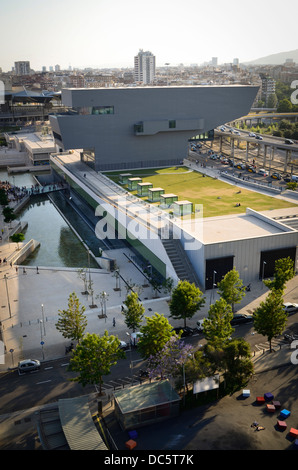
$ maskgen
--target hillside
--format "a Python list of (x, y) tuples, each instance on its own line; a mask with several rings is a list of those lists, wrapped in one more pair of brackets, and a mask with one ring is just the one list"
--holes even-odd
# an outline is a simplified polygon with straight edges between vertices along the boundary
[(278, 53), (259, 58), (252, 61), (247, 62), (243, 62), (247, 65), (271, 65), (269, 64), (275, 65), (284, 64), (287, 58), (288, 59), (293, 59), (294, 63), (298, 63), (298, 49), (295, 49), (295, 50), (283, 52)]

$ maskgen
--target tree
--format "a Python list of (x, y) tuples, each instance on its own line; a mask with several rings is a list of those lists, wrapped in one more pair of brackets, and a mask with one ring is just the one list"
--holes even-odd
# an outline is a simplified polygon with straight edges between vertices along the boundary
[(68, 305), (68, 309), (63, 310), (59, 310), (59, 319), (55, 326), (56, 326), (57, 330), (61, 332), (64, 337), (73, 340), (80, 342), (84, 334), (87, 323), (87, 319), (85, 315), (84, 316), (85, 307), (80, 305), (79, 299), (74, 292), (69, 295)]
[(6, 192), (3, 188), (0, 188), (0, 205), (5, 206), (7, 206), (9, 202)]
[(277, 111), (278, 113), (291, 112), (293, 106), (290, 100), (286, 99), (282, 99), (279, 103), (277, 107)]
[(10, 221), (15, 220), (16, 216), (14, 213), (13, 209), (8, 206), (5, 206), (2, 212), (4, 218), (4, 222), (7, 223), (12, 222)]
[(272, 280), (263, 280), (264, 284), (271, 290), (284, 291), (286, 283), (293, 278), (295, 274), (294, 261), (289, 257), (285, 258), (282, 258), (275, 261), (274, 275)]
[(183, 341), (182, 342), (178, 336), (172, 336), (165, 344), (163, 348), (158, 352), (154, 355), (151, 355), (148, 359), (148, 365), (147, 369), (149, 373), (149, 378), (161, 377), (162, 379), (175, 377), (181, 374), (181, 367), (185, 364), (189, 357), (194, 352), (191, 345), (185, 345)]
[(151, 317), (146, 317), (146, 324), (140, 328), (141, 335), (138, 344), (138, 349), (142, 357), (147, 359), (152, 355), (156, 355), (160, 351), (161, 351), (169, 339), (173, 336), (177, 336), (172, 327), (165, 316), (156, 313)]
[(142, 322), (144, 313), (145, 313), (145, 309), (138, 299), (138, 294), (133, 291), (127, 295), (126, 300), (123, 302), (126, 308), (123, 312), (125, 316), (125, 323), (127, 327), (135, 332), (140, 326)]
[(265, 301), (261, 302), (259, 306), (254, 313), (254, 328), (256, 332), (266, 336), (269, 342), (270, 348), (270, 352), (272, 351), (271, 342), (273, 338), (281, 334), (285, 327), (287, 320), (287, 314), (284, 310), (283, 305), (282, 290), (275, 290), (270, 291)]
[(239, 274), (235, 267), (231, 270), (230, 270), (218, 284), (217, 286), (219, 290), (218, 291), (222, 298), (226, 300), (227, 303), (231, 305), (233, 313), (234, 311), (234, 303), (240, 303), (242, 299), (245, 295), (245, 288), (242, 281), (239, 277)]
[(179, 281), (177, 286), (173, 289), (172, 293), (172, 297), (171, 301), (169, 305), (170, 313), (170, 317), (177, 319), (184, 319), (184, 326), (186, 326), (186, 318), (192, 318), (197, 311), (205, 304), (205, 299), (203, 296), (203, 294), (199, 288), (185, 280), (183, 281)]
[(233, 313), (230, 305), (226, 301), (225, 299), (221, 298), (211, 305), (208, 312), (208, 317), (204, 319), (203, 324), (203, 333), (205, 337), (210, 344), (216, 348), (220, 349), (230, 338), (234, 330), (231, 325), (231, 321), (233, 317)]
[(80, 383), (84, 387), (89, 384), (94, 385), (99, 385), (99, 393), (102, 393), (103, 376), (110, 374), (111, 367), (117, 363), (117, 360), (125, 357), (125, 353), (120, 347), (120, 339), (113, 335), (108, 335), (108, 331), (105, 331), (102, 337), (94, 333), (92, 334), (87, 333), (87, 334), (82, 340), (80, 344), (76, 347), (70, 360), (70, 370), (80, 373), (79, 375), (71, 380)]
[(11, 241), (15, 243), (17, 243), (18, 247), (18, 251), (19, 249), (19, 243), (23, 241), (24, 241), (25, 237), (26, 236), (22, 233), (16, 233), (11, 236), (10, 237)]
[(224, 348), (224, 356), (223, 360), (225, 367), (225, 371), (224, 375), (228, 390), (233, 391), (237, 389), (246, 383), (253, 373), (253, 364), (251, 360), (251, 354), (250, 347), (249, 343), (244, 340), (244, 338), (235, 338), (227, 343)]

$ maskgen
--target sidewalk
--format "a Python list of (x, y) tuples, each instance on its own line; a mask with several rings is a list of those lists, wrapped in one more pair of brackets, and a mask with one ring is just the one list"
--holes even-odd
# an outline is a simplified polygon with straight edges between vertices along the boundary
[[(111, 334), (115, 334), (123, 341), (127, 341), (127, 330), (121, 310), (121, 306), (126, 297), (127, 293), (123, 280), (120, 280), (120, 291), (116, 290), (116, 278), (112, 273), (102, 269), (91, 269), (90, 273), (94, 288), (94, 302), (97, 306), (92, 308), (92, 297), (83, 294), (84, 288), (83, 282), (79, 278), (77, 268), (66, 268), (38, 267), (38, 274), (35, 266), (26, 266), (26, 275), (20, 265), (16, 273), (16, 267), (1, 263), (0, 272), (1, 321), (6, 350), (5, 363), (0, 365), (0, 370), (6, 370), (10, 367), (15, 367), (19, 359), (32, 357), (41, 360), (55, 359), (64, 355), (65, 346), (69, 344), (58, 331), (55, 326), (58, 319), (58, 311), (67, 308), (69, 294), (75, 292), (81, 303), (86, 308), (85, 313), (88, 320), (86, 332), (101, 334), (106, 330)], [(145, 316), (151, 316), (156, 312), (169, 318), (169, 313), (168, 297), (163, 294), (158, 298), (153, 298), (154, 293), (151, 286), (143, 287), (139, 296), (145, 308)], [(251, 291), (247, 293), (236, 311), (242, 313), (251, 313), (267, 295), (268, 290), (259, 280), (251, 284)], [(140, 287), (144, 282), (144, 277), (141, 273), (127, 258), (123, 253), (129, 254), (129, 249), (115, 251), (121, 275), (127, 282), (131, 280)], [(205, 305), (187, 324), (192, 327), (196, 326), (197, 320), (207, 316), (212, 293), (212, 302), (218, 298), (217, 292), (205, 291)], [(297, 276), (288, 283), (285, 299), (290, 295), (292, 300), (298, 302), (298, 289)], [(15, 252), (16, 244), (3, 241), (0, 247), (0, 258), (8, 257), (11, 253)], [(99, 318), (103, 311), (97, 295), (104, 291), (107, 293), (106, 311), (107, 318)], [(269, 359), (259, 358), (255, 361), (259, 369)], [(181, 326), (182, 322), (177, 320), (169, 319), (173, 326)], [(3, 276), (7, 277), (6, 283)]]

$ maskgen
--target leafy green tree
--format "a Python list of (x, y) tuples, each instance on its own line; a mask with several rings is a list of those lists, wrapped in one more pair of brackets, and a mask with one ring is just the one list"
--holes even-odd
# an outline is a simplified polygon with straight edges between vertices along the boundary
[(70, 370), (73, 371), (78, 372), (79, 375), (71, 380), (79, 383), (84, 387), (89, 384), (94, 385), (99, 385), (99, 393), (102, 393), (103, 376), (110, 374), (111, 367), (116, 364), (118, 360), (125, 357), (125, 353), (120, 347), (120, 342), (119, 338), (113, 335), (109, 335), (107, 331), (105, 331), (102, 337), (94, 333), (86, 335), (74, 351), (70, 360)]
[(204, 319), (203, 324), (203, 333), (208, 342), (213, 346), (220, 349), (230, 338), (234, 330), (231, 325), (231, 321), (233, 317), (233, 313), (230, 305), (226, 301), (225, 299), (221, 298), (210, 306), (208, 313), (208, 317)]
[(282, 290), (277, 290), (273, 289), (275, 290), (270, 291), (265, 301), (261, 302), (259, 306), (254, 313), (254, 328), (256, 332), (266, 336), (269, 342), (270, 348), (270, 353), (272, 350), (272, 339), (277, 336), (281, 334), (284, 330), (286, 325), (287, 319), (287, 313), (284, 311), (283, 304)]
[(12, 222), (10, 221), (15, 220), (16, 216), (14, 213), (13, 209), (8, 206), (5, 206), (2, 212), (4, 218), (4, 222), (7, 223)]
[(15, 243), (17, 243), (18, 247), (19, 250), (19, 243), (23, 241), (24, 241), (25, 237), (26, 236), (22, 233), (16, 233), (11, 236), (10, 235), (10, 240)]
[(240, 303), (242, 299), (245, 295), (245, 288), (242, 281), (239, 277), (239, 274), (235, 267), (231, 270), (230, 270), (218, 284), (218, 292), (222, 298), (226, 300), (227, 303), (231, 305), (233, 313), (234, 311), (234, 307), (235, 303)]
[(294, 261), (289, 257), (276, 260), (275, 264), (274, 275), (272, 280), (263, 280), (264, 284), (271, 290), (284, 291), (287, 282), (294, 277), (295, 273), (294, 265)]
[(223, 361), (225, 369), (224, 375), (227, 388), (231, 392), (237, 389), (245, 384), (249, 379), (252, 376), (254, 368), (251, 359), (251, 352), (249, 343), (242, 338), (235, 338), (227, 343), (224, 348), (224, 354)]
[(293, 106), (290, 100), (288, 99), (282, 99), (279, 103), (277, 107), (277, 111), (278, 113), (291, 112)]
[(205, 299), (203, 296), (203, 294), (199, 288), (185, 280), (183, 281), (179, 281), (177, 286), (173, 289), (171, 301), (169, 305), (170, 313), (170, 317), (177, 319), (184, 319), (184, 326), (186, 326), (186, 318), (192, 318), (197, 311), (205, 304)]
[(173, 336), (177, 336), (169, 322), (167, 318), (163, 315), (156, 313), (151, 317), (146, 317), (146, 324), (140, 328), (141, 335), (138, 344), (138, 349), (142, 357), (147, 359), (152, 355), (156, 355), (160, 351), (161, 351), (167, 342)]
[(80, 342), (84, 334), (87, 324), (87, 319), (84, 314), (85, 310), (85, 307), (81, 305), (78, 298), (74, 292), (69, 295), (68, 304), (68, 309), (60, 310), (58, 315), (59, 317), (58, 321), (55, 326), (60, 333), (66, 338)]
[(0, 188), (0, 205), (5, 206), (7, 206), (9, 202), (6, 192), (3, 188)]
[(125, 323), (127, 327), (135, 332), (140, 326), (142, 322), (144, 313), (145, 313), (145, 309), (138, 299), (138, 294), (132, 290), (127, 296), (125, 301), (123, 302), (126, 308), (122, 313), (124, 314), (125, 318)]

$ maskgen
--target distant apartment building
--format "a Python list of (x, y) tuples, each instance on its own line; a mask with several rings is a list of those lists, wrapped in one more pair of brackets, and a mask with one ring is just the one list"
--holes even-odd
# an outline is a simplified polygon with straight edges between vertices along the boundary
[(261, 74), (261, 79), (262, 83), (261, 88), (261, 98), (265, 103), (267, 106), (268, 102), (268, 101), (271, 96), (275, 95), (275, 80), (271, 77), (267, 75), (263, 74)]
[(216, 57), (212, 57), (211, 65), (214, 67), (217, 67), (218, 63), (218, 58)]
[(30, 73), (30, 62), (28, 61), (18, 61), (14, 63), (14, 66), (16, 75), (29, 75)]
[(72, 88), (84, 88), (85, 86), (85, 80), (84, 76), (79, 74), (74, 74), (76, 75), (70, 75), (68, 78), (69, 83)]
[(144, 84), (149, 84), (153, 82), (155, 78), (155, 71), (156, 63), (155, 56), (151, 52), (147, 51), (144, 52), (141, 48), (138, 54), (134, 58), (134, 72), (135, 82), (141, 82)]

